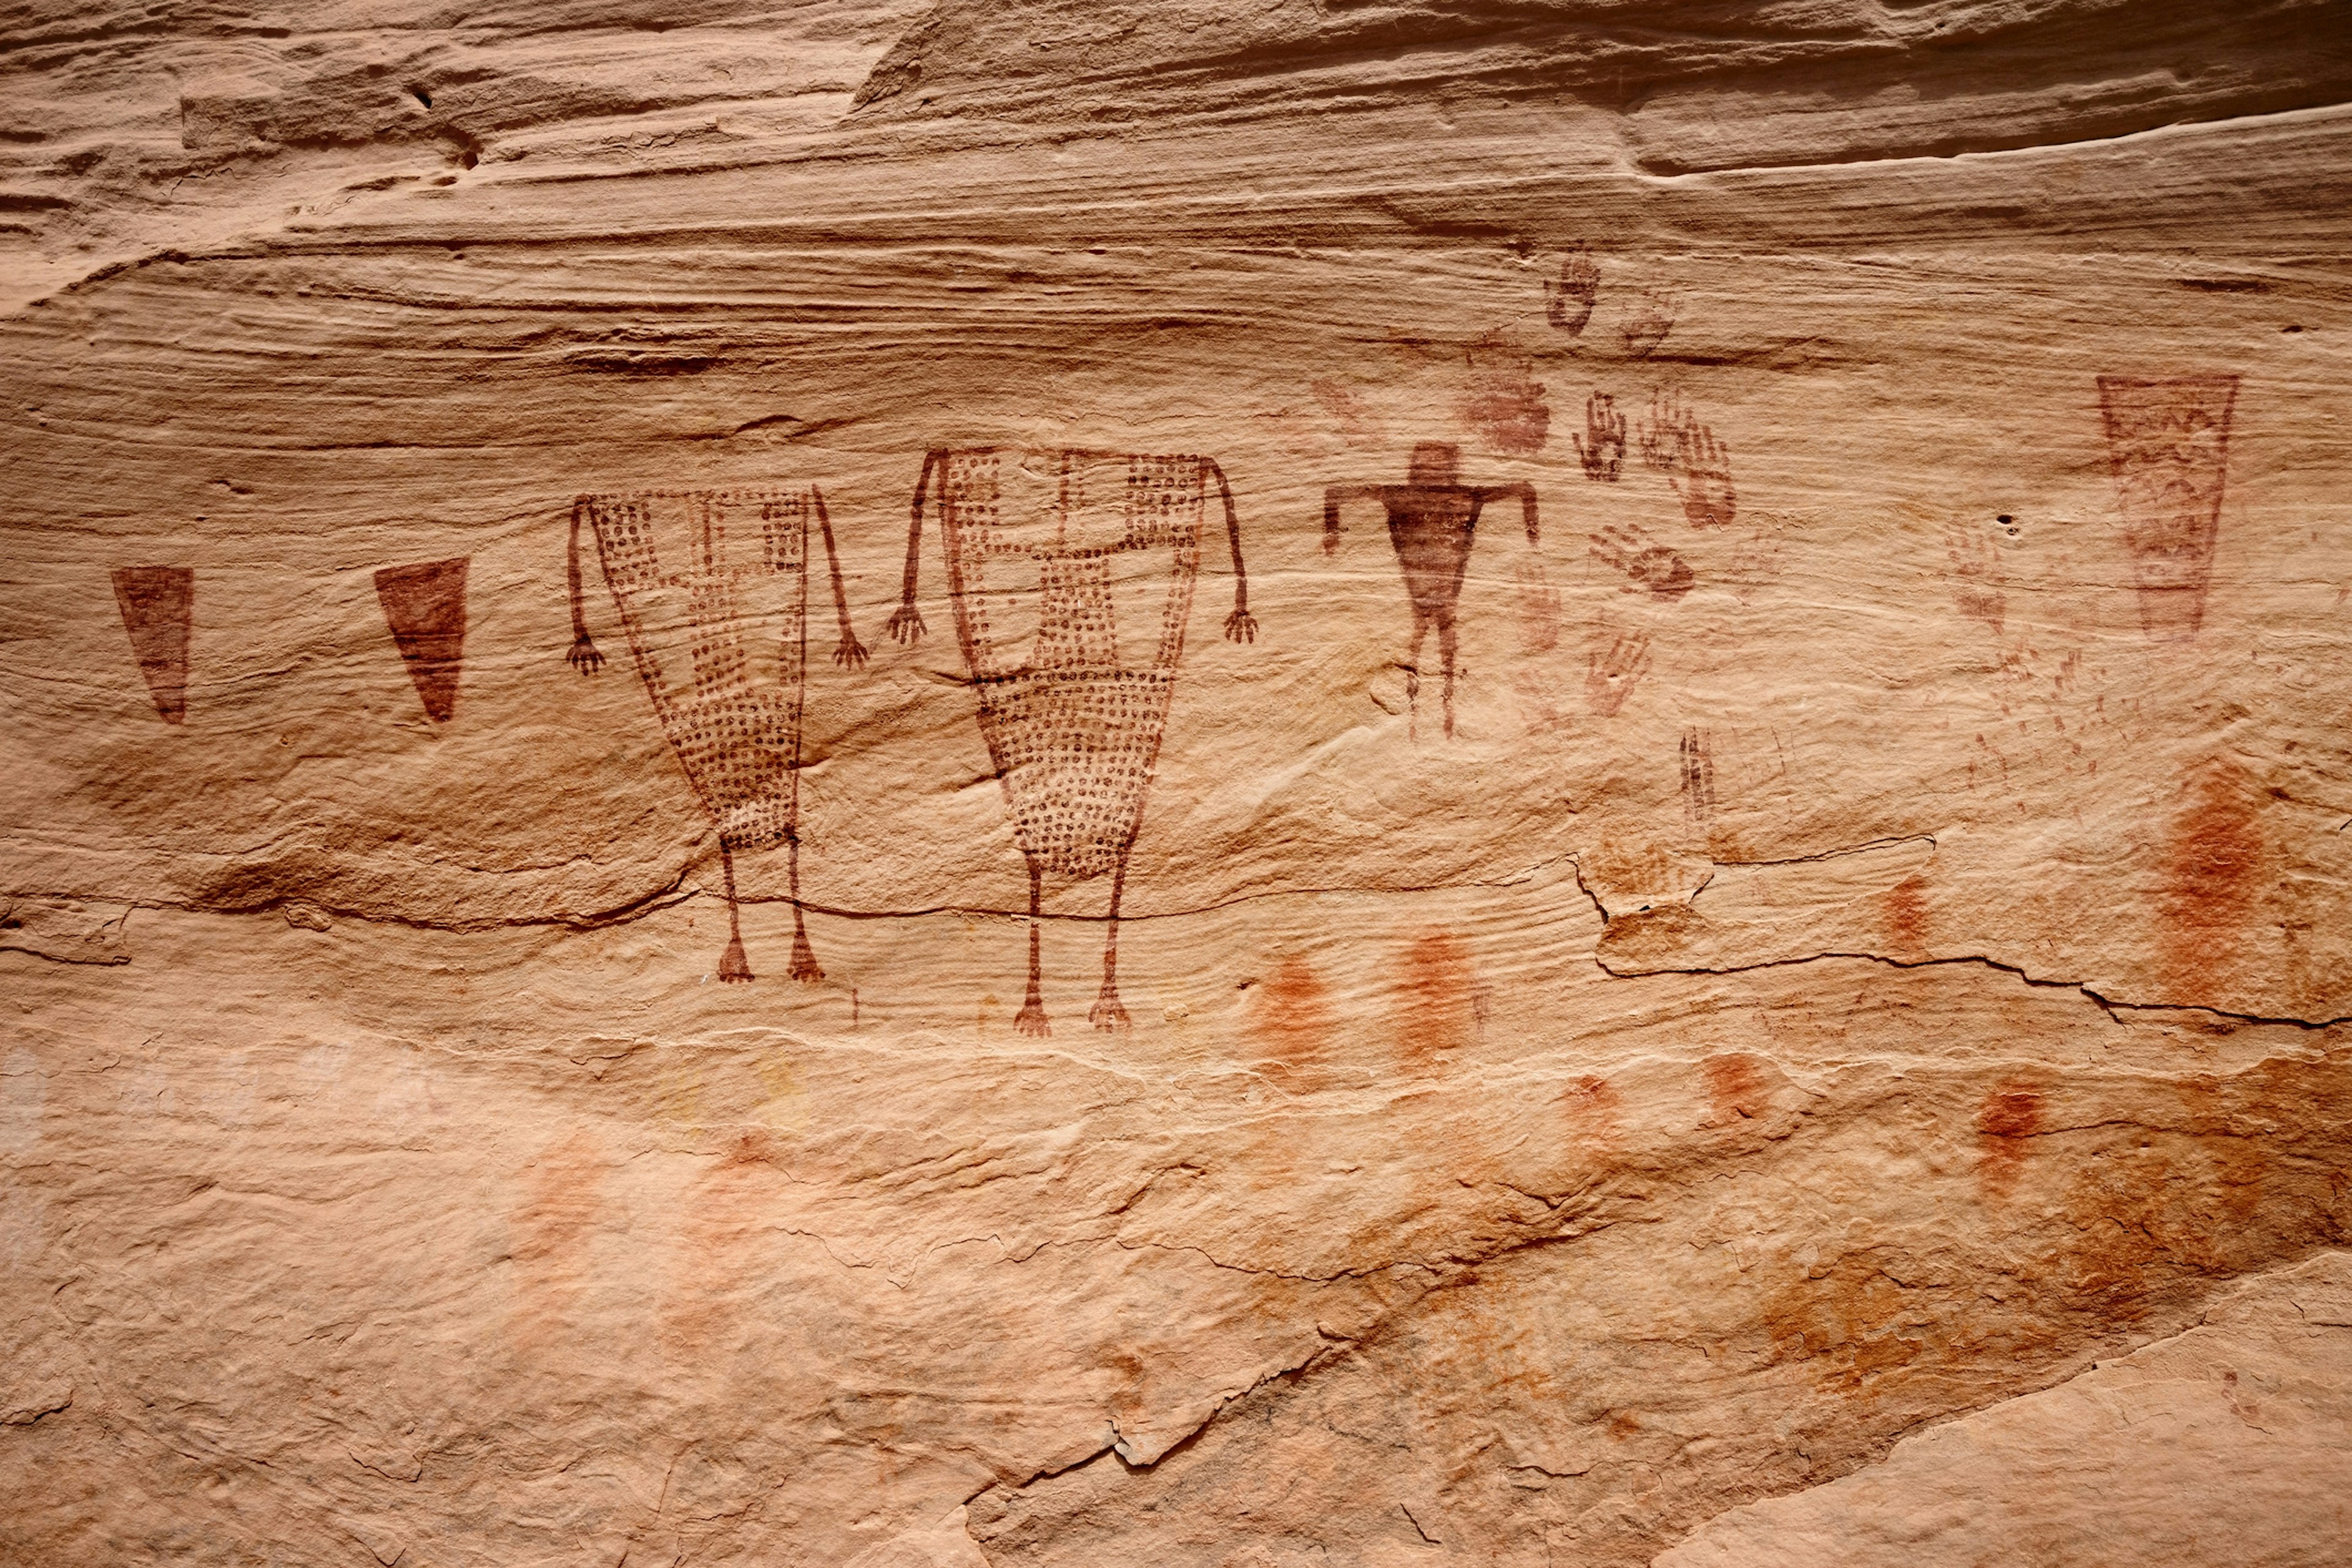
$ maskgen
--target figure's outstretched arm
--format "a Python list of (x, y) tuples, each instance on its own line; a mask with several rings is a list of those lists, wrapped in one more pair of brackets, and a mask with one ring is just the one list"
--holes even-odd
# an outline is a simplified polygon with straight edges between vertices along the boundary
[(569, 663), (583, 675), (593, 674), (604, 664), (604, 656), (596, 648), (585, 626), (579, 544), (583, 514), (591, 504), (587, 497), (576, 499), (571, 519), (567, 546), (567, 580), (574, 641), (566, 657)]
[(827, 556), (833, 595), (835, 602), (839, 637), (834, 655), (835, 664), (861, 668), (867, 659), (867, 652), (856, 637), (845, 601), (845, 592), (833, 533), (820, 489), (812, 483), (810, 492)]
[(1256, 622), (1248, 611), (1246, 578), (1237, 514), (1228, 483), (1221, 467), (1213, 460), (1204, 458), (1203, 462), (1210, 472), (1214, 474), (1222, 499), (1229, 539), (1232, 563), (1235, 582), (1234, 607), (1223, 625), (1226, 637), (1238, 642), (1254, 642), (1258, 628)]
[(1324, 503), (1322, 543), (1326, 555), (1336, 552), (1341, 531), (1340, 507), (1349, 500), (1380, 498), (1382, 487), (1375, 485), (1339, 485), (1327, 488)]
[(943, 454), (938, 448), (928, 451), (912, 504), (910, 525), (903, 580), (901, 603), (886, 623), (885, 633), (902, 644), (911, 644), (924, 635), (925, 626), (916, 605), (924, 502), (930, 479)]

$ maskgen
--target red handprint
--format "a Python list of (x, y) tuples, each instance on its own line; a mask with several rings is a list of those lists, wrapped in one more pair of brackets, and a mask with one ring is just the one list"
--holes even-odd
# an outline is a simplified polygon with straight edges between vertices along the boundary
[(1612, 482), (1619, 480), (1627, 447), (1627, 420), (1615, 411), (1612, 395), (1596, 391), (1588, 400), (1586, 436), (1573, 437), (1587, 479)]
[(1650, 639), (1646, 634), (1618, 635), (1605, 654), (1597, 651), (1588, 655), (1587, 701), (1591, 710), (1601, 717), (1614, 717), (1650, 667)]
[(1679, 599), (1695, 586), (1696, 575), (1686, 562), (1671, 549), (1655, 543), (1637, 526), (1612, 524), (1589, 537), (1591, 555), (1624, 574), (1628, 580), (1622, 591), (1647, 590), (1653, 596), (1672, 602)]
[(1736, 514), (1736, 495), (1729, 468), (1727, 447), (1714, 437), (1710, 427), (1692, 420), (1684, 424), (1676, 433), (1676, 467), (1684, 477), (1678, 480), (1670, 476), (1669, 482), (1682, 500), (1686, 518), (1694, 528), (1729, 527)]
[(1551, 326), (1574, 337), (1581, 334), (1593, 311), (1601, 278), (1597, 265), (1580, 245), (1561, 261), (1558, 280), (1545, 280), (1547, 316)]

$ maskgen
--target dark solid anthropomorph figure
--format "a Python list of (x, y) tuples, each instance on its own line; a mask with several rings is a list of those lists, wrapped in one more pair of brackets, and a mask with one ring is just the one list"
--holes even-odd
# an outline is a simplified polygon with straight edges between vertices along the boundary
[(1029, 988), (1015, 1025), (1025, 1035), (1051, 1033), (1042, 996), (1039, 922), (1045, 876), (1074, 884), (1111, 877), (1102, 985), (1088, 1019), (1103, 1030), (1129, 1024), (1117, 985), (1117, 936), (1127, 865), (1156, 765), (1185, 636), (1211, 498), (1220, 500), (1234, 579), (1234, 608), (1223, 624), (1228, 639), (1255, 642), (1237, 516), (1223, 470), (1209, 458), (1085, 450), (993, 447), (933, 450), (927, 457), (912, 505), (901, 603), (885, 631), (908, 645), (926, 630), (916, 603), (926, 493), (935, 494), (958, 637), (978, 700), (978, 722), (1007, 798), (1029, 879)]
[(1379, 500), (1386, 510), (1389, 529), (1413, 614), (1411, 649), (1406, 668), (1408, 700), (1416, 733), (1420, 661), (1426, 633), (1436, 630), (1443, 669), (1444, 731), (1448, 739), (1454, 733), (1453, 704), (1457, 650), (1456, 609), (1475, 527), (1483, 507), (1490, 501), (1516, 497), (1520, 502), (1529, 544), (1538, 542), (1538, 503), (1532, 486), (1525, 482), (1483, 487), (1460, 484), (1458, 448), (1449, 443), (1421, 443), (1414, 447), (1404, 485), (1335, 485), (1325, 491), (1323, 543), (1327, 555), (1338, 549), (1343, 504), (1359, 500)]

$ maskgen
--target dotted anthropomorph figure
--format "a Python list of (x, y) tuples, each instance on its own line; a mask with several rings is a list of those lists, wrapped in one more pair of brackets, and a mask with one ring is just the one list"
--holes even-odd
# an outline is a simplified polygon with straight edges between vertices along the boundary
[(584, 619), (579, 552), (581, 524), (591, 525), (605, 580), (655, 711), (688, 781), (718, 831), (730, 934), (717, 973), (723, 982), (753, 980), (740, 938), (732, 858), (735, 851), (786, 845), (795, 931), (790, 976), (809, 984), (824, 979), (806, 935), (799, 889), (799, 772), (805, 688), (810, 527), (815, 525), (826, 551), (840, 636), (834, 662), (856, 668), (867, 657), (852, 631), (832, 531), (821, 493), (814, 487), (791, 492), (661, 492), (580, 496), (573, 506), (567, 561), (574, 638), (568, 661), (585, 676), (603, 667)]
[(1444, 733), (1452, 738), (1457, 640), (1455, 615), (1475, 530), (1484, 504), (1511, 497), (1519, 500), (1528, 542), (1538, 542), (1538, 505), (1533, 488), (1525, 481), (1486, 488), (1460, 484), (1458, 447), (1447, 443), (1423, 443), (1414, 447), (1403, 485), (1343, 485), (1328, 488), (1324, 501), (1323, 544), (1327, 555), (1336, 551), (1341, 531), (1341, 507), (1350, 500), (1371, 500), (1382, 503), (1412, 609), (1412, 631), (1406, 677), (1412, 732), (1417, 732), (1420, 658), (1426, 633), (1435, 628), (1442, 658)]
[(2101, 376), (2098, 387), (2114, 475), (2133, 565), (2144, 632), (2153, 641), (2193, 639), (2200, 628), (2216, 547), (2228, 461), (2228, 444), (2239, 379), (2233, 373), (2143, 379)]
[(979, 724), (1007, 799), (1029, 879), (1029, 987), (1015, 1026), (1029, 1035), (1051, 1033), (1042, 997), (1039, 921), (1045, 876), (1074, 884), (1111, 876), (1102, 987), (1088, 1018), (1104, 1030), (1129, 1023), (1117, 989), (1117, 930), (1128, 860), (1155, 768), (1188, 622), (1210, 486), (1222, 500), (1236, 588), (1224, 635), (1235, 641), (1255, 641), (1236, 513), (1223, 473), (1213, 460), (1197, 456), (1146, 456), (1075, 449), (936, 449), (928, 454), (913, 502), (901, 603), (885, 629), (906, 645), (925, 632), (916, 603), (926, 495), (934, 492), (961, 647), (979, 699)]

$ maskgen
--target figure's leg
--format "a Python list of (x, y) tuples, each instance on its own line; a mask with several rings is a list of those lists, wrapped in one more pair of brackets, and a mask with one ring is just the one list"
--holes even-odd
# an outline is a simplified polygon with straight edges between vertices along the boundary
[(740, 938), (737, 895), (730, 847), (722, 836), (719, 844), (725, 894), (730, 923), (730, 939), (721, 959), (717, 977), (723, 982), (751, 982), (753, 978)]
[(1129, 1026), (1130, 1020), (1118, 997), (1116, 974), (1118, 918), (1126, 867), (1124, 855), (1115, 873), (1104, 953), (1104, 977), (1099, 995), (1089, 1015), (1089, 1020), (1097, 1029), (1111, 1030)]
[(1409, 715), (1409, 740), (1417, 739), (1418, 695), (1420, 687), (1419, 664), (1428, 626), (1428, 619), (1417, 605), (1413, 610), (1413, 626), (1405, 669)]
[(1457, 641), (1456, 628), (1453, 614), (1449, 609), (1439, 618), (1438, 629), (1443, 672), (1444, 734), (1449, 741), (1454, 735), (1454, 700)]
[(1029, 968), (1026, 999), (1015, 1020), (1016, 1027), (1023, 1034), (1042, 1037), (1050, 1036), (1050, 1024), (1042, 1004), (1040, 947), (1041, 898), (1041, 870), (1032, 860), (1029, 864), (1030, 890), (1029, 904)]
[(798, 868), (799, 843), (796, 830), (787, 835), (789, 890), (795, 927), (793, 954), (789, 973), (792, 980), (810, 984), (821, 983), (825, 975), (815, 959), (807, 936), (800, 897)]

